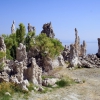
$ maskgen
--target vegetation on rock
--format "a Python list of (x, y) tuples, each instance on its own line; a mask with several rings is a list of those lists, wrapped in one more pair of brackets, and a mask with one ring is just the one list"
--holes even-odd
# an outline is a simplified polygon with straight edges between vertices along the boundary
[(6, 54), (7, 59), (11, 59), (15, 60), (16, 56), (16, 48), (18, 47), (19, 43), (22, 43), (26, 45), (27, 52), (31, 49), (37, 48), (39, 51), (42, 57), (48, 57), (46, 56), (50, 57), (54, 57), (58, 55), (59, 55), (59, 54), (63, 49), (63, 47), (60, 41), (57, 39), (47, 37), (46, 34), (40, 34), (36, 36), (35, 37), (35, 32), (31, 32), (27, 33), (27, 34), (26, 36), (25, 26), (21, 23), (20, 25), (19, 23), (19, 28), (17, 28), (16, 33), (8, 35), (3, 34), (2, 37), (3, 35), (6, 46), (7, 49)]

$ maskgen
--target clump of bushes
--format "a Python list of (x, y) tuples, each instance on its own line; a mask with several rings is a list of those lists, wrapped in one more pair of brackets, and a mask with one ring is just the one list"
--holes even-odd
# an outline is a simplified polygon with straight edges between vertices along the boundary
[(64, 78), (56, 82), (56, 84), (60, 87), (70, 86), (71, 84), (75, 83), (74, 80), (73, 80), (68, 77), (66, 78)]

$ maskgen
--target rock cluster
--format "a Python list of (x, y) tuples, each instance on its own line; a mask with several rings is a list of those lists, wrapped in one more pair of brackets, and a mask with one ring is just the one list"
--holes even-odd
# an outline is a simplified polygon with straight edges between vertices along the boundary
[(80, 60), (82, 64), (82, 67), (91, 68), (96, 68), (94, 67), (99, 68), (100, 68), (100, 58), (98, 58), (96, 54), (92, 54), (92, 55), (89, 54), (83, 58), (80, 57)]
[(86, 55), (86, 43), (87, 42), (83, 41), (83, 44), (80, 45), (80, 37), (78, 36), (78, 32), (76, 28), (75, 29), (75, 42), (74, 46), (75, 46), (76, 53), (78, 56), (82, 56), (82, 57)]
[[(2, 81), (8, 82), (12, 82), (18, 84), (21, 88), (23, 90), (28, 91), (27, 85), (28, 87), (29, 85), (29, 81), (38, 86), (41, 85), (42, 85), (42, 80), (41, 76), (42, 74), (42, 70), (37, 64), (35, 58), (30, 58), (28, 61), (27, 59), (26, 46), (21, 43), (20, 42), (19, 46), (16, 51), (16, 60), (14, 61), (7, 61), (6, 60), (7, 64), (4, 69), (4, 71), (3, 69), (0, 73), (0, 82), (4, 82)], [(6, 52), (6, 46), (5, 46), (3, 38), (0, 37), (0, 50)]]
[(27, 59), (26, 46), (21, 43), (20, 42), (19, 46), (16, 51), (16, 60), (18, 61), (22, 61), (26, 62), (27, 60)]
[(85, 41), (82, 42), (84, 43), (80, 45), (80, 37), (78, 36), (78, 32), (76, 28), (75, 29), (75, 43), (74, 44), (70, 44), (70, 48), (65, 45), (65, 47), (62, 54), (64, 58), (65, 62), (66, 60), (70, 62), (70, 65), (68, 66), (73, 67), (79, 66), (77, 67), (81, 66), (81, 61), (80, 63), (79, 57), (85, 57), (86, 55), (86, 45)]
[(36, 63), (37, 63), (39, 67), (41, 67), (43, 71), (47, 72), (53, 69), (53, 67), (54, 69), (56, 65), (57, 67), (60, 66), (64, 66), (64, 60), (62, 55), (60, 55), (56, 57), (53, 59), (52, 59), (49, 57), (43, 58), (40, 53), (40, 51), (36, 48), (32, 49), (30, 49), (28, 53), (28, 60), (32, 57), (34, 57), (36, 59)]
[(43, 31), (42, 29), (41, 33), (45, 33), (48, 37), (53, 38), (54, 38), (55, 34), (54, 35), (53, 29), (51, 23), (52, 22), (48, 23), (47, 23), (43, 25)]

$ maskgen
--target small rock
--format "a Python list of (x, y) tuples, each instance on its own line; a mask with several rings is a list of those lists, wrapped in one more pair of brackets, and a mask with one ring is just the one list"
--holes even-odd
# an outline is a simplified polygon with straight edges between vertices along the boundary
[(38, 91), (42, 92), (44, 89), (41, 85), (38, 90)]
[(5, 95), (11, 96), (12, 95), (8, 92), (5, 92)]
[(78, 83), (82, 84), (84, 82), (78, 79), (74, 79), (75, 82)]

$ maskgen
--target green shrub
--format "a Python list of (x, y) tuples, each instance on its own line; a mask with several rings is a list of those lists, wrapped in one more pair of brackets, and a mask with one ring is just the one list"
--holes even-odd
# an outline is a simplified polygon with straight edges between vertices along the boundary
[(30, 86), (29, 84), (28, 89), (30, 91), (34, 90), (34, 86), (33, 83), (30, 82)]
[(6, 53), (1, 51), (0, 52), (0, 59), (1, 59), (6, 56)]
[(60, 87), (70, 86), (71, 84), (75, 83), (74, 80), (73, 80), (68, 77), (62, 79), (61, 80), (56, 82), (56, 84)]
[(61, 79), (61, 80), (56, 82), (56, 83), (59, 87), (63, 87), (69, 85), (69, 82), (68, 82), (63, 79)]
[[(12, 96), (14, 93), (19, 93), (20, 94), (25, 93), (23, 94), (28, 94), (30, 92), (23, 91), (19, 86), (19, 85), (9, 82), (4, 82), (0, 83), (0, 100), (9, 100)], [(12, 95), (11, 96), (7, 95), (4, 94), (7, 92), (8, 92)]]

